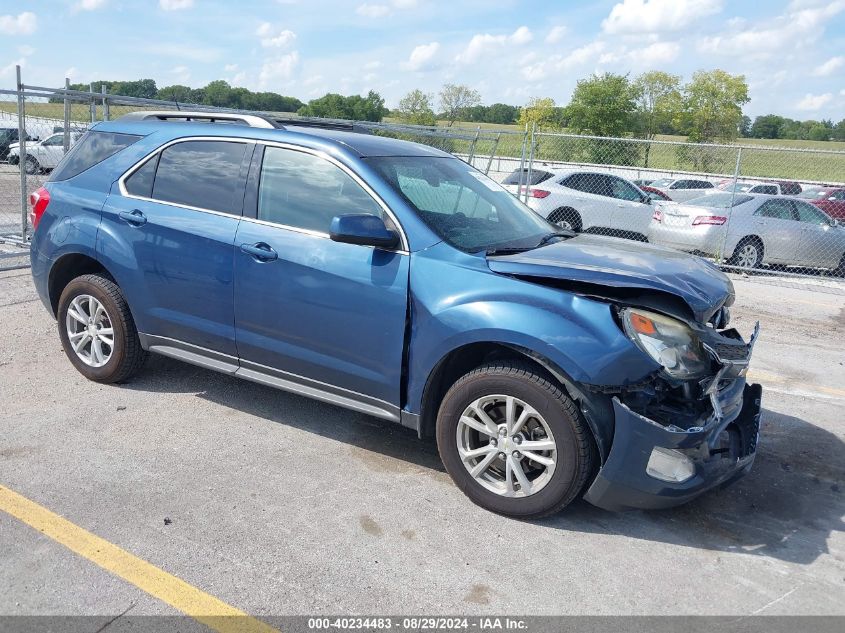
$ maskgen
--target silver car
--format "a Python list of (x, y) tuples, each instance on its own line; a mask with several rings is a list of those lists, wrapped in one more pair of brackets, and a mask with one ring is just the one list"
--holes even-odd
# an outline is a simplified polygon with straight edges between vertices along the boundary
[(674, 201), (683, 202), (700, 196), (710, 192), (715, 188), (713, 182), (699, 178), (661, 178), (651, 183), (650, 186), (660, 190), (667, 195)]
[(715, 257), (725, 255), (729, 264), (742, 268), (752, 269), (767, 265), (794, 266), (831, 269), (838, 274), (845, 274), (845, 229), (815, 206), (792, 197), (725, 193), (707, 195), (679, 204), (657, 204), (648, 232), (649, 242)]

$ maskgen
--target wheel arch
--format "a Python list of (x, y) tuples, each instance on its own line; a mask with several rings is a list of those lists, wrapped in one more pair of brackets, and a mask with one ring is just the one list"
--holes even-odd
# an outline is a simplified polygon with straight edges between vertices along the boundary
[(434, 437), (437, 415), (444, 396), (451, 386), (462, 376), (476, 368), (495, 360), (517, 360), (531, 367), (541, 375), (561, 388), (577, 405), (590, 429), (593, 442), (603, 463), (613, 435), (612, 424), (600, 424), (599, 418), (604, 419), (609, 412), (612, 420), (612, 405), (609, 398), (604, 398), (597, 394), (587, 397), (585, 389), (557, 364), (544, 356), (522, 346), (506, 342), (485, 341), (469, 343), (453, 349), (443, 356), (430, 372), (423, 391), (418, 431), (421, 437)]
[(66, 286), (74, 279), (82, 275), (101, 273), (114, 281), (114, 278), (105, 266), (97, 259), (87, 254), (76, 252), (62, 254), (53, 264), (50, 269), (48, 279), (48, 297), (53, 316), (57, 316), (59, 300)]

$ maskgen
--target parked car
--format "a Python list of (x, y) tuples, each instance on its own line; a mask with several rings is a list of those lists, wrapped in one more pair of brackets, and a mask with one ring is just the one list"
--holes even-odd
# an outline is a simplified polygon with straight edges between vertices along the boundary
[(845, 187), (815, 187), (806, 189), (796, 197), (805, 200), (817, 206), (828, 215), (834, 219), (845, 220)]
[[(25, 171), (29, 174), (35, 174), (55, 168), (64, 155), (64, 133), (53, 134), (41, 141), (27, 142), (26, 148)], [(13, 143), (10, 148), (7, 160), (11, 164), (18, 164), (20, 160), (20, 143)], [(81, 136), (77, 133), (71, 133), (70, 140), (72, 145)]]
[(650, 186), (655, 188), (669, 195), (673, 201), (681, 202), (701, 196), (714, 188), (714, 184), (708, 180), (691, 178), (662, 178), (652, 182)]
[[(650, 197), (629, 181), (611, 174), (587, 171), (555, 171), (547, 170), (528, 188), (528, 205), (552, 223), (562, 228), (576, 232), (596, 233), (644, 241), (653, 210)], [(517, 170), (504, 180), (505, 188), (517, 195), (517, 185), (513, 184), (519, 175)]]
[(651, 183), (655, 181), (652, 179), (637, 179), (632, 181), (635, 185), (641, 188), (651, 185)]
[(659, 189), (650, 186), (644, 185), (639, 185), (640, 190), (644, 192), (648, 196), (652, 202), (662, 202), (672, 201), (672, 198), (664, 192)]
[[(19, 140), (19, 129), (17, 125), (5, 124), (0, 124), (0, 161), (8, 161), (10, 148), (17, 145)], [(31, 138), (27, 136), (28, 141)]]
[(682, 204), (656, 207), (648, 235), (649, 241), (681, 250), (715, 256), (723, 253), (728, 256), (728, 263), (739, 268), (751, 269), (769, 265), (794, 266), (829, 269), (840, 275), (845, 274), (845, 229), (815, 206), (795, 198), (722, 192), (701, 197)]
[(436, 438), (442, 460), (457, 485), (480, 506), (510, 516), (535, 517), (563, 508), (578, 496), (607, 509), (670, 507), (747, 473), (754, 459), (759, 429), (761, 387), (745, 381), (756, 330), (748, 344), (727, 324), (734, 291), (730, 280), (710, 262), (668, 249), (564, 231), (537, 215), (491, 179), (459, 159), (428, 146), (301, 121), (215, 113), (213, 120), (241, 125), (208, 123), (209, 113), (141, 113), (97, 125), (70, 152), (31, 199), (33, 281), (41, 300), (58, 322), (58, 334), (69, 361), (86, 379), (120, 384), (140, 372), (149, 351), (389, 420)]

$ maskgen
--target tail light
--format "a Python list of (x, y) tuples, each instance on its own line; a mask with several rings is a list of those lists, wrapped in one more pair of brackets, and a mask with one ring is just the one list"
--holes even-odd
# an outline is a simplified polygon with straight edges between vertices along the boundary
[(50, 201), (50, 195), (48, 190), (44, 187), (40, 187), (39, 189), (30, 194), (29, 200), (31, 208), (29, 218), (33, 231), (36, 229)]
[(550, 195), (551, 192), (547, 190), (535, 189), (529, 189), (529, 195), (534, 198), (544, 198)]
[(724, 216), (714, 216), (698, 216), (693, 220), (692, 224), (693, 226), (704, 225), (723, 225), (728, 219)]
[(663, 217), (663, 213), (660, 209), (656, 209), (653, 213), (652, 219), (658, 223), (662, 223)]
[[(544, 198), (550, 195), (551, 192), (546, 190), (527, 188), (527, 192), (530, 197), (537, 198)], [(520, 187), (520, 196), (526, 192), (526, 187), (522, 186), (524, 187)]]

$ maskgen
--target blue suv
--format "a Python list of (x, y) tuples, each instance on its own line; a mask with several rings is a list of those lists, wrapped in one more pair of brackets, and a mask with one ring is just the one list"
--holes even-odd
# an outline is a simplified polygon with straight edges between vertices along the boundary
[(727, 325), (734, 291), (729, 278), (705, 260), (664, 248), (560, 230), (529, 209), (494, 181), (456, 157), (428, 147), (334, 124), (221, 114), (145, 112), (96, 125), (68, 153), (44, 187), (31, 194), (32, 272), (40, 298), (57, 320), (60, 339), (70, 361), (87, 379), (119, 384), (141, 370), (148, 353), (156, 353), (393, 421), (435, 439), (446, 470), (471, 500), (492, 511), (516, 517), (537, 517), (559, 510), (579, 496), (606, 509), (668, 507), (748, 472), (754, 459), (759, 429), (761, 388), (744, 380), (753, 344)]

